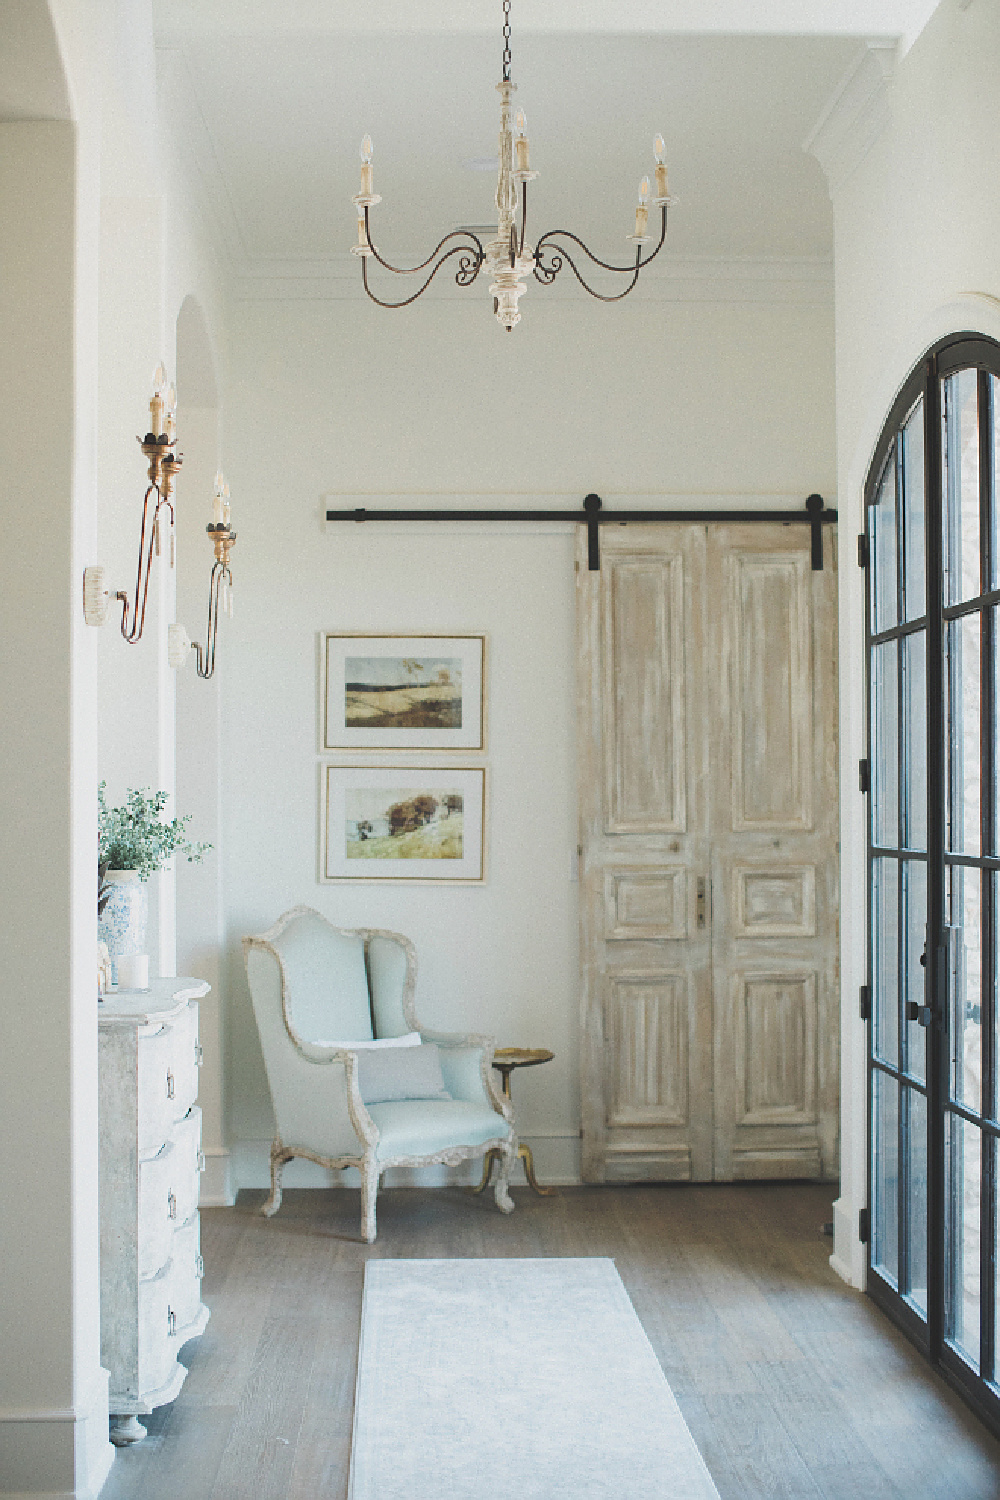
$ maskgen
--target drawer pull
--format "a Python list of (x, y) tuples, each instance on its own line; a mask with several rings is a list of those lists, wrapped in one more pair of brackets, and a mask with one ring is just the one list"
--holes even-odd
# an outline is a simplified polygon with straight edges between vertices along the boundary
[(195, 1041), (195, 1060), (196, 1066), (200, 1067), (203, 1065), (204, 1053), (202, 1045), (199, 1041)]
[(168, 1332), (168, 1336), (176, 1336), (177, 1324), (176, 1314), (173, 1309), (168, 1307), (167, 1314)]
[(171, 1220), (175, 1220), (177, 1216), (177, 1199), (171, 1190), (168, 1194), (167, 1205), (168, 1203), (168, 1216)]
[(203, 1257), (199, 1254), (196, 1258), (195, 1263), (196, 1275), (200, 1280), (204, 1275), (204, 1264)]
[(198, 1158), (198, 1169), (199, 1173), (203, 1173), (206, 1169), (207, 1165), (205, 1153), (204, 1151), (199, 1151)]
[(173, 1073), (168, 1068), (166, 1076), (166, 1095), (169, 1100), (175, 1098), (175, 1082)]

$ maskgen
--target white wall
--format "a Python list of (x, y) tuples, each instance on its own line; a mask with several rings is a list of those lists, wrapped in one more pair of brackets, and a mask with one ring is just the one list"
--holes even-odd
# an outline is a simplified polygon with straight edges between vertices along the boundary
[[(534, 285), (523, 300), (524, 320), (510, 337), (500, 331), (479, 291), (389, 314), (358, 300), (236, 303), (232, 313), (230, 415), (226, 427), (234, 500), (236, 617), (224, 625), (219, 667), (224, 693), (225, 876), (228, 971), (228, 1090), (238, 1185), (264, 1183), (272, 1115), (238, 947), (241, 934), (260, 932), (290, 905), (307, 901), (335, 921), (396, 927), (414, 939), (419, 952), (418, 1011), (427, 1024), (488, 1031), (502, 1044), (550, 1046), (557, 1060), (514, 1079), (521, 1131), (535, 1148), (540, 1176), (572, 1181), (578, 1175), (577, 910), (569, 863), (576, 844), (573, 532), (334, 526), (320, 520), (330, 492), (404, 493), (425, 499), (494, 495), (512, 503), (549, 493), (577, 506), (589, 490), (615, 497), (775, 495), (798, 505), (815, 489), (834, 501), (832, 309), (828, 287), (775, 282), (752, 293), (763, 300), (663, 300), (643, 293), (613, 310), (574, 294), (551, 301)], [(485, 632), (489, 637), (490, 874), (484, 887), (318, 883), (317, 637), (322, 631)]]
[[(206, 362), (213, 409), (218, 406), (214, 345), (225, 336), (218, 272), (204, 246), (188, 187), (171, 141), (158, 133), (156, 60), (148, 5), (121, 0), (102, 60), (104, 72), (100, 265), (99, 552), (112, 591), (123, 587), (134, 597), (143, 494), (149, 478), (137, 437), (148, 431), (153, 369), (162, 359), (178, 394), (178, 451), (186, 455), (185, 413), (191, 412), (192, 458), (184, 463), (176, 482), (177, 568), (171, 569), (166, 548), (152, 569), (145, 629), (141, 641), (127, 646), (120, 634), (120, 605), (114, 604), (110, 622), (100, 633), (100, 770), (110, 804), (121, 803), (129, 787), (175, 792), (178, 754), (198, 767), (197, 743), (204, 730), (196, 710), (179, 722), (175, 674), (166, 663), (166, 633), (177, 614), (176, 595), (183, 551), (186, 589), (207, 570), (212, 551), (202, 532), (218, 456), (216, 437), (205, 439), (196, 413), (204, 404)], [(184, 862), (151, 878), (148, 946), (153, 973), (177, 973), (176, 889), (189, 868)], [(198, 801), (205, 780), (217, 820), (218, 788), (210, 770), (195, 774)], [(194, 810), (171, 802), (166, 815)], [(212, 839), (192, 824), (192, 837)], [(183, 373), (197, 388), (185, 392)], [(217, 855), (212, 854), (209, 868), (218, 873)]]
[[(4, 644), (0, 668), (3, 815), (0, 819), (0, 962), (4, 1044), (0, 1058), (0, 1098), (6, 1131), (0, 1171), (0, 1493), (97, 1493), (113, 1454), (107, 1438), (107, 1379), (100, 1367), (98, 1304), (96, 1010), (94, 989), (96, 649), (83, 624), (79, 593), (83, 564), (95, 536), (94, 446), (96, 367), (98, 139), (91, 50), (64, 24), (64, 6), (23, 5), (6, 17), (19, 66), (22, 113), (43, 117), (0, 124), (0, 460), (6, 572), (0, 611)], [(72, 72), (60, 65), (74, 42)]]
[[(174, 615), (169, 579), (153, 580), (151, 641), (135, 651), (86, 627), (82, 611), (83, 568), (105, 557), (117, 587), (134, 571), (144, 467), (134, 437), (148, 425), (143, 406), (153, 365), (164, 352), (170, 360), (178, 308), (186, 290), (200, 288), (207, 305), (217, 304), (169, 166), (157, 159), (151, 11), (147, 0), (40, 0), (5, 9), (0, 61), (4, 83), (16, 57), (16, 114), (31, 117), (0, 121), (0, 446), (6, 580), (0, 607), (3, 624), (0, 855), (3, 1046), (0, 1087), (5, 1136), (0, 1162), (0, 1494), (96, 1496), (109, 1467), (107, 1374), (100, 1366), (97, 1167), (96, 804), (99, 707), (104, 741), (102, 768), (113, 789), (173, 780), (173, 687), (155, 639)], [(173, 883), (165, 883), (157, 905), (159, 963), (173, 964)], [(99, 691), (99, 653), (107, 668)]]
[[(898, 387), (929, 346), (948, 333), (968, 329), (1000, 337), (1000, 197), (995, 190), (995, 150), (1000, 131), (1000, 14), (995, 6), (975, 2), (963, 10), (957, 0), (944, 0), (879, 100), (886, 122), (873, 144), (855, 143), (856, 164), (834, 164), (838, 457), (841, 529), (848, 540), (863, 528), (863, 486), (873, 449)], [(836, 1209), (835, 1267), (857, 1285), (863, 1284), (864, 1254), (857, 1237), (858, 1210), (866, 1204), (866, 1093), (865, 1034), (854, 998), (865, 979), (865, 808), (857, 789), (856, 763), (865, 752), (863, 579), (859, 569), (845, 567), (841, 576), (841, 704), (843, 949), (842, 1092), (842, 1195)]]

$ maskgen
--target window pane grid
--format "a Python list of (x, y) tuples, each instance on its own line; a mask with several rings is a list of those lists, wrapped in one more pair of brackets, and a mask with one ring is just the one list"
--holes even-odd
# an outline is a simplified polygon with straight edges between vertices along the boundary
[(867, 484), (870, 934), (870, 1265), (878, 1276), (878, 1299), (908, 1328), (907, 1316), (925, 1323), (931, 1360), (944, 1363), (1000, 1411), (996, 1356), (1000, 1325), (995, 1283), (1000, 1252), (996, 1174), (1000, 1140), (1000, 1041), (997, 1026), (1000, 943), (1000, 513), (994, 499), (1000, 486), (1000, 346), (971, 336), (942, 345), (908, 381), (878, 446), (881, 467)]

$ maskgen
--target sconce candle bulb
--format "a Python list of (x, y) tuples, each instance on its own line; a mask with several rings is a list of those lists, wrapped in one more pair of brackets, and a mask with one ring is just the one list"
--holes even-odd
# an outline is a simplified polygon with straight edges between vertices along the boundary
[(153, 394), (149, 404), (151, 426), (145, 436), (137, 438), (148, 464), (148, 484), (143, 500), (136, 581), (134, 597), (123, 590), (117, 591), (115, 597), (122, 605), (121, 632), (127, 643), (135, 645), (141, 638), (144, 625), (153, 555), (160, 556), (162, 547), (162, 524), (167, 523), (170, 528), (170, 564), (173, 568), (175, 556), (173, 488), (182, 460), (172, 449), (175, 433), (176, 393), (173, 386), (168, 384), (166, 371), (161, 361), (153, 374)]
[(196, 669), (199, 676), (206, 679), (211, 678), (214, 673), (220, 610), (231, 617), (233, 613), (232, 598), (233, 579), (230, 565), (230, 555), (237, 536), (231, 527), (230, 489), (221, 470), (216, 472), (212, 505), (214, 519), (205, 528), (213, 544), (215, 556), (210, 579), (206, 641), (204, 647), (198, 641), (190, 644), (196, 655)]

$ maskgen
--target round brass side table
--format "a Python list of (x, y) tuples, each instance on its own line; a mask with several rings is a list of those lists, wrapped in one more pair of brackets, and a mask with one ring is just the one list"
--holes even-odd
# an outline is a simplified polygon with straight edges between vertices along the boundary
[[(540, 1065), (553, 1059), (555, 1054), (549, 1049), (528, 1049), (512, 1047), (495, 1050), (492, 1067), (501, 1074), (503, 1095), (511, 1099), (511, 1073), (515, 1068)], [(537, 1194), (544, 1196), (556, 1195), (557, 1190), (553, 1187), (540, 1187), (535, 1176), (532, 1153), (529, 1146), (522, 1142), (518, 1148), (518, 1156), (524, 1163), (525, 1174), (529, 1185)], [(482, 1178), (478, 1185), (470, 1190), (474, 1193), (482, 1193), (490, 1183), (494, 1164), (500, 1160), (501, 1152), (493, 1146), (485, 1154)]]

